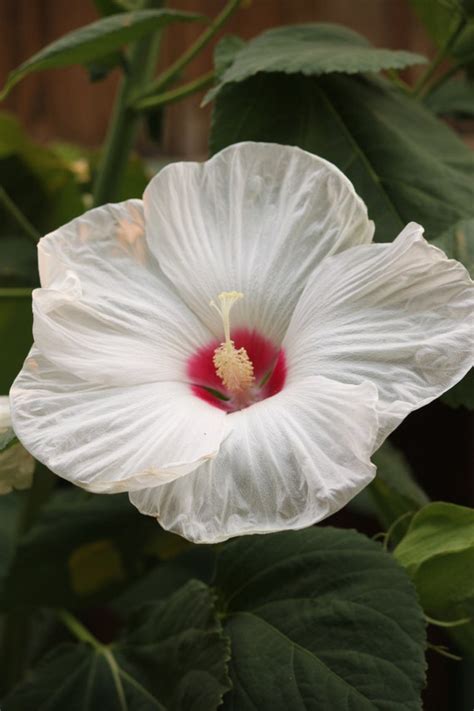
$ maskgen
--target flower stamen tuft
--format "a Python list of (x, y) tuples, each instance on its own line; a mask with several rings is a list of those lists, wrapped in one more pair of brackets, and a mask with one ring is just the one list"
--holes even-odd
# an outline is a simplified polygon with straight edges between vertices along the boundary
[(241, 393), (249, 389), (254, 382), (254, 368), (245, 348), (236, 349), (234, 343), (230, 337), (230, 312), (235, 302), (243, 298), (243, 293), (235, 291), (221, 292), (218, 296), (219, 306), (213, 301), (209, 302), (219, 313), (223, 323), (225, 340), (214, 350), (213, 363), (217, 374), (221, 379), (225, 387), (232, 393)]

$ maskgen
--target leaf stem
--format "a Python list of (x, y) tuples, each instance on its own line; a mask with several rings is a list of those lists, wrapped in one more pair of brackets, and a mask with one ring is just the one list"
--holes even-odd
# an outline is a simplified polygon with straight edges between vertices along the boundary
[(0, 202), (6, 210), (22, 229), (25, 234), (36, 244), (40, 241), (41, 235), (26, 217), (7, 193), (3, 187), (0, 187)]
[[(131, 52), (128, 71), (121, 84), (115, 104), (93, 190), (94, 204), (101, 205), (116, 198), (118, 187), (138, 130), (140, 115), (129, 106), (129, 100), (133, 91), (149, 82), (155, 66), (161, 39), (161, 33), (156, 33), (136, 42)], [(142, 6), (147, 7), (151, 0), (145, 0)]]
[(192, 60), (209, 42), (226, 22), (237, 9), (242, 0), (228, 0), (225, 6), (210, 24), (209, 26), (185, 52), (173, 63), (156, 78), (156, 80), (149, 85), (146, 90), (147, 95), (154, 94), (159, 92), (173, 81)]
[(207, 86), (212, 83), (215, 77), (215, 72), (212, 70), (202, 75), (197, 78), (174, 89), (151, 96), (145, 95), (141, 98), (136, 99), (132, 105), (135, 110), (150, 110), (162, 105), (172, 103), (186, 97)]
[(436, 72), (449, 53), (456, 41), (464, 29), (466, 22), (466, 18), (462, 17), (453, 33), (449, 37), (443, 46), (441, 47), (426, 71), (420, 78), (413, 90), (413, 95), (416, 97), (423, 97), (427, 90), (430, 82)]
[(100, 643), (94, 635), (70, 612), (64, 609), (59, 609), (57, 612), (58, 617), (64, 625), (71, 633), (75, 637), (80, 641), (89, 644), (96, 649), (102, 652), (104, 649), (104, 645)]

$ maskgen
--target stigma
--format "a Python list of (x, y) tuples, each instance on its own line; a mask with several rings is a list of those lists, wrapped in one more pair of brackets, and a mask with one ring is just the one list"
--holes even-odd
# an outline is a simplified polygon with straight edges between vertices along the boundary
[(235, 348), (234, 342), (230, 336), (230, 313), (234, 303), (243, 298), (243, 293), (235, 291), (220, 293), (217, 298), (218, 303), (211, 301), (210, 305), (217, 310), (222, 320), (224, 331), (224, 341), (214, 350), (213, 363), (217, 374), (226, 388), (232, 393), (237, 395), (246, 392), (254, 383), (254, 368), (245, 348)]

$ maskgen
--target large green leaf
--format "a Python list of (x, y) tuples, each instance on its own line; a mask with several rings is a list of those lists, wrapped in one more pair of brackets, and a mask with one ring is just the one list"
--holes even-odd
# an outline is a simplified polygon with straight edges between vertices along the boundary
[(212, 152), (242, 140), (270, 141), (295, 145), (320, 155), (334, 163), (350, 178), (359, 194), (367, 204), (370, 216), (376, 223), (376, 240), (391, 241), (407, 222), (414, 220), (424, 225), (429, 239), (437, 238), (459, 220), (472, 217), (474, 213), (474, 156), (449, 128), (436, 119), (425, 107), (379, 80), (341, 75), (313, 78), (262, 73), (244, 82), (229, 84), (218, 95), (214, 110), (211, 143)]
[(155, 537), (174, 537), (160, 529), (155, 521), (139, 514), (130, 504), (126, 495), (105, 496), (93, 495), (71, 487), (57, 492), (43, 509), (37, 522), (20, 541), (0, 594), (0, 604), (3, 609), (29, 604), (51, 606), (81, 605), (106, 598), (112, 592), (121, 590), (127, 581), (136, 579), (144, 570), (145, 545), (150, 545)]
[(95, 648), (87, 644), (64, 645), (54, 650), (2, 704), (3, 711), (89, 711), (98, 709), (122, 711), (212, 711), (218, 707), (229, 684), (227, 673), (227, 661), (229, 657), (229, 645), (215, 612), (213, 594), (205, 585), (196, 581), (191, 581), (168, 600), (151, 604), (144, 609), (121, 638), (112, 645)]
[(378, 72), (383, 69), (400, 69), (410, 65), (423, 63), (427, 61), (423, 56), (410, 52), (375, 48), (363, 37), (354, 31), (339, 25), (321, 23), (279, 27), (265, 32), (241, 48), (231, 66), (223, 73), (217, 86), (208, 93), (207, 100), (213, 98), (227, 83), (240, 82), (260, 72), (283, 72), (289, 74), (319, 75), (334, 72), (354, 73), (369, 72)]
[(124, 45), (156, 31), (173, 22), (192, 21), (202, 19), (202, 15), (174, 10), (155, 10), (151, 9), (125, 13), (113, 14), (67, 34), (41, 50), (10, 73), (0, 97), (1, 101), (16, 83), (29, 74), (47, 69), (68, 66), (74, 64), (87, 64), (110, 54)]
[(407, 534), (394, 551), (394, 555), (405, 568), (413, 580), (424, 608), (430, 615), (438, 619), (452, 621), (468, 618), (472, 621), (457, 630), (458, 640), (474, 653), (474, 510), (444, 502), (436, 502), (428, 505), (414, 516)]
[(424, 650), (425, 634), (422, 614), (413, 588), (405, 573), (380, 546), (355, 532), (326, 528), (314, 528), (298, 532), (289, 532), (240, 539), (225, 546), (218, 560), (216, 582), (224, 618), (224, 630), (231, 636), (232, 656), (230, 667), (233, 689), (225, 698), (225, 708), (237, 711), (281, 711), (309, 709), (329, 711), (340, 709), (408, 711), (421, 709), (420, 694), (424, 679)]

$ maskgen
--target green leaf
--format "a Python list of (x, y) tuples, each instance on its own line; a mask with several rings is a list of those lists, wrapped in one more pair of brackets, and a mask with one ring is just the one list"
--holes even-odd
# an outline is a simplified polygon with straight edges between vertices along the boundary
[(87, 711), (101, 708), (120, 711), (187, 711), (191, 709), (212, 711), (220, 705), (223, 695), (229, 687), (226, 667), (229, 656), (229, 645), (215, 613), (213, 594), (205, 585), (196, 581), (192, 581), (166, 601), (153, 603), (145, 608), (121, 638), (110, 647), (66, 644), (54, 650), (2, 704), (3, 711), (65, 711)]
[[(378, 517), (382, 525), (387, 529), (407, 513), (417, 511), (428, 503), (428, 497), (415, 481), (412, 475), (408, 464), (401, 452), (388, 442), (385, 442), (372, 458), (377, 467), (377, 475), (367, 489), (374, 503)], [(397, 526), (396, 534), (400, 535), (402, 529)], [(404, 525), (408, 525), (407, 519)]]
[(32, 320), (31, 289), (0, 289), (0, 342), (2, 346), (0, 350), (0, 394), (7, 394), (12, 383), (22, 366), (24, 360), (31, 346), (32, 340)]
[(225, 698), (224, 708), (241, 711), (287, 711), (291, 709), (339, 709), (412, 711), (421, 709), (420, 694), (424, 681), (424, 653), (425, 633), (422, 613), (413, 588), (405, 573), (379, 545), (355, 532), (320, 527), (300, 531), (242, 538), (225, 546), (218, 560), (216, 582), (224, 618), (224, 631), (231, 637), (232, 651), (230, 670), (233, 688)]
[(442, 401), (451, 407), (457, 408), (462, 406), (474, 411), (474, 369), (471, 369), (463, 379), (442, 396)]
[(214, 52), (214, 61), (216, 73), (220, 80), (224, 73), (232, 64), (235, 60), (237, 53), (246, 45), (243, 39), (235, 35), (226, 35), (216, 45)]
[(442, 84), (431, 92), (425, 99), (425, 103), (436, 115), (451, 115), (469, 118), (474, 117), (474, 83), (464, 78), (456, 78)]
[(126, 583), (137, 578), (143, 571), (146, 553), (144, 547), (156, 537), (172, 537), (160, 529), (156, 522), (141, 515), (131, 506), (126, 495), (92, 495), (73, 487), (57, 491), (42, 510), (39, 518), (29, 531), (20, 541), (0, 595), (0, 604), (3, 609), (24, 605), (66, 606), (81, 605), (104, 599), (122, 589)]
[(34, 72), (77, 64), (87, 64), (104, 57), (127, 44), (156, 31), (173, 22), (202, 20), (202, 15), (174, 10), (150, 10), (113, 14), (65, 35), (41, 50), (10, 73), (4, 88), (0, 95), (0, 101), (7, 95), (13, 86), (26, 76)]
[(438, 46), (443, 46), (456, 29), (462, 16), (462, 9), (459, 0), (409, 0), (418, 16)]
[(451, 631), (462, 644), (474, 653), (474, 510), (444, 502), (435, 502), (424, 507), (412, 520), (407, 534), (394, 551), (394, 555), (405, 568), (415, 583), (421, 603), (430, 616), (437, 619), (451, 621), (467, 618), (472, 619), (469, 624)]
[(0, 496), (0, 586), (14, 554), (19, 518), (24, 497), (21, 492), (14, 491), (6, 495)]
[(474, 155), (448, 127), (436, 119), (426, 108), (379, 79), (333, 75), (319, 78), (289, 77), (283, 74), (260, 74), (244, 82), (229, 84), (218, 95), (214, 109), (210, 148), (213, 153), (232, 143), (245, 140), (268, 141), (299, 146), (332, 161), (347, 175), (368, 206), (369, 216), (375, 221), (377, 241), (391, 241), (409, 221), (417, 221), (425, 227), (428, 239), (435, 239), (459, 220), (472, 217), (474, 209)]
[(354, 31), (339, 25), (322, 23), (279, 27), (265, 32), (245, 45), (236, 55), (234, 61), (222, 75), (220, 83), (207, 94), (206, 102), (215, 97), (226, 83), (241, 82), (260, 72), (283, 72), (289, 74), (303, 74), (309, 76), (337, 72), (352, 73), (378, 72), (383, 69), (400, 69), (410, 65), (425, 63), (426, 59), (420, 55), (405, 51), (374, 48), (366, 39)]
[(432, 243), (444, 251), (450, 258), (460, 261), (466, 266), (472, 277), (474, 277), (474, 217), (466, 219), (463, 219), (457, 222), (448, 229)]

